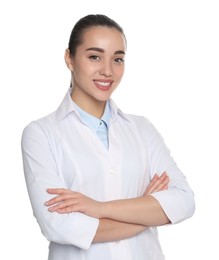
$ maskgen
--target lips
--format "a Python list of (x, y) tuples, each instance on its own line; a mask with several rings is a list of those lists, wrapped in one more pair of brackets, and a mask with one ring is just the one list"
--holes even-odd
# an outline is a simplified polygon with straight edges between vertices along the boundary
[(112, 85), (113, 81), (111, 80), (94, 80), (94, 82), (97, 88), (101, 89), (101, 90), (105, 91), (109, 90)]

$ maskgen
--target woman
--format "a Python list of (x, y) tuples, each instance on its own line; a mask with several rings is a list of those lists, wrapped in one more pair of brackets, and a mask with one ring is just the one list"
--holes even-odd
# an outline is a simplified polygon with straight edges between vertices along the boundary
[(126, 50), (126, 39), (122, 29), (116, 22), (103, 15), (88, 15), (77, 22), (72, 31), (69, 42), (69, 46), (65, 53), (65, 61), (72, 75), (71, 86), (59, 108), (53, 113), (28, 125), (24, 130), (22, 138), (22, 150), (25, 176), (28, 190), (34, 214), (41, 228), (42, 232), (50, 242), (49, 259), (54, 260), (77, 259), (99, 259), (112, 260), (116, 259), (159, 260), (164, 259), (157, 234), (156, 226), (180, 222), (192, 216), (194, 212), (194, 199), (193, 194), (184, 176), (180, 171), (172, 158), (160, 135), (149, 121), (143, 117), (124, 114), (114, 103), (110, 98), (113, 92), (121, 81), (124, 71), (124, 62)]

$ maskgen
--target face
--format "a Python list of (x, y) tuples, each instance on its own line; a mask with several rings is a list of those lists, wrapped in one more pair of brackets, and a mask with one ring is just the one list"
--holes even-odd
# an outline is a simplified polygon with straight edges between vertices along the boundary
[(121, 81), (124, 71), (124, 59), (126, 48), (126, 43), (123, 34), (116, 29), (102, 26), (95, 26), (97, 27), (92, 27), (85, 31), (83, 35), (83, 40), (81, 45), (77, 47), (76, 53), (74, 57), (70, 57), (69, 53), (66, 54), (66, 61), (69, 68), (72, 72), (73, 78), (73, 86), (72, 99), (82, 107), (86, 104), (102, 103), (106, 102)]

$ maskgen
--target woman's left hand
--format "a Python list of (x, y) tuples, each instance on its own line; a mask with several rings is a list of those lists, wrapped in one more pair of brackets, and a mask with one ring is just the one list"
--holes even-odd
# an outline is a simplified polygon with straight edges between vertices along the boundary
[(46, 190), (50, 194), (58, 195), (57, 196), (51, 199), (45, 203), (45, 204), (50, 212), (55, 212), (55, 211), (61, 214), (65, 213), (80, 212), (92, 217), (101, 218), (103, 217), (104, 209), (103, 205), (104, 203), (92, 199), (78, 192), (75, 192), (68, 189), (60, 188), (54, 188)]

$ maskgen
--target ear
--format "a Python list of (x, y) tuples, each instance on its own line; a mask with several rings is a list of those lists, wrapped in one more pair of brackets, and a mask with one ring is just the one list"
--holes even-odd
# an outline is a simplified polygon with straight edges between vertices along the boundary
[(73, 59), (68, 48), (67, 50), (66, 48), (65, 52), (64, 57), (66, 64), (70, 71), (73, 71)]

